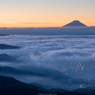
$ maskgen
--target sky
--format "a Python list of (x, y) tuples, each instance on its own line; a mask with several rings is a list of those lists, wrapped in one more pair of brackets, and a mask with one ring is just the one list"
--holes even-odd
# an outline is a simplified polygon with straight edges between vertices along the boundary
[(78, 20), (87, 25), (88, 26), (95, 26), (95, 0), (0, 0), (0, 27), (61, 27), (66, 24), (74, 20)]

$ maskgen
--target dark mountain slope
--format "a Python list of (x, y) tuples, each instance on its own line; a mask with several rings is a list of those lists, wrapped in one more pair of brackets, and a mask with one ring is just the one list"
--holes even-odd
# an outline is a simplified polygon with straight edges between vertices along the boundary
[(83, 94), (74, 92), (67, 92), (63, 93), (53, 92), (54, 93), (48, 92), (38, 91), (38, 90), (30, 88), (26, 88), (16, 87), (8, 87), (6, 88), (0, 88), (0, 95), (85, 95), (87, 94)]
[[(8, 77), (0, 76), (0, 95), (43, 95), (49, 93), (47, 94), (58, 95), (86, 95), (84, 94), (83, 94), (75, 92), (71, 92), (69, 91), (62, 93), (57, 92), (58, 90), (57, 89), (54, 91), (49, 92), (43, 89), (43, 92), (41, 88), (31, 85), (21, 82), (11, 77)], [(40, 90), (37, 90), (38, 89)]]
[(74, 20), (74, 21), (68, 24), (67, 24), (64, 26), (62, 27), (88, 27), (86, 25), (77, 20)]
[(0, 54), (0, 62), (21, 62), (16, 59), (6, 54)]
[(0, 49), (20, 49), (22, 47), (16, 46), (8, 45), (4, 44), (0, 44)]
[(15, 79), (11, 77), (0, 76), (0, 87), (31, 87), (31, 85), (26, 84)]
[(0, 36), (9, 36), (9, 34), (0, 34)]
[(95, 94), (95, 87), (85, 87), (87, 88), (82, 88), (74, 90), (74, 92), (82, 93), (87, 94)]
[(30, 76), (28, 75), (33, 76), (43, 76), (44, 78), (45, 75), (38, 73), (30, 71), (29, 73), (29, 71), (21, 70), (11, 67), (5, 66), (0, 66), (0, 74), (3, 75), (15, 75), (13, 76), (18, 75), (28, 76), (26, 75)]

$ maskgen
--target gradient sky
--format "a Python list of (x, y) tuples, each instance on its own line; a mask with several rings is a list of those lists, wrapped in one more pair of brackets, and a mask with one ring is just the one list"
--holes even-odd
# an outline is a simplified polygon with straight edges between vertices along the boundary
[(88, 26), (95, 26), (95, 0), (0, 0), (0, 27), (60, 27), (74, 20), (79, 20)]

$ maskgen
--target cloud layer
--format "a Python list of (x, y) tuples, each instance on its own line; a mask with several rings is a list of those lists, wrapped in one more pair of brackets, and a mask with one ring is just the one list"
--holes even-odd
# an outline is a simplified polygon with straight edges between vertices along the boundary
[[(0, 63), (0, 65), (14, 67), (20, 69), (29, 70), (33, 72), (39, 72), (42, 74), (43, 74), (49, 78), (44, 77), (44, 82), (45, 84), (48, 80), (51, 85), (51, 81), (52, 83), (53, 81), (55, 85), (57, 78), (64, 79), (62, 76), (62, 74), (63, 72), (70, 75), (72, 77), (85, 78), (95, 78), (90, 75), (93, 71), (91, 71), (91, 69), (95, 68), (95, 63), (94, 65), (95, 59), (95, 35), (89, 36), (91, 35), (76, 35), (78, 36), (72, 35), (67, 35), (43, 36), (45, 35), (41, 36), (23, 35), (12, 35), (8, 36), (0, 37), (0, 43), (5, 44), (20, 46), (21, 46), (21, 49), (13, 50), (0, 50), (0, 54), (5, 54), (5, 53), (17, 59), (22, 61), (23, 62), (19, 64), (7, 63)], [(29, 83), (30, 82), (38, 82), (39, 80), (39, 83), (43, 82), (43, 77), (40, 77), (34, 78), (32, 76), (32, 81), (30, 81), (31, 79), (30, 77)], [(88, 72), (87, 71), (88, 69), (91, 73), (90, 72), (88, 76), (86, 74), (86, 77), (84, 76), (79, 74), (80, 71)], [(61, 84), (59, 81), (57, 82), (60, 84)], [(77, 76), (78, 74), (80, 75), (78, 76)], [(77, 71), (77, 74), (76, 73)], [(23, 80), (24, 82), (24, 79)]]

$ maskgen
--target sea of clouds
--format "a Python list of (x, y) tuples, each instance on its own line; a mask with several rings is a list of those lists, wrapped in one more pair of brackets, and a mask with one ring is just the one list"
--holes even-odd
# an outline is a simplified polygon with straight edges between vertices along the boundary
[[(62, 81), (62, 73), (66, 73), (67, 74), (71, 77), (75, 78), (76, 77), (81, 78), (94, 79), (94, 73), (93, 73), (95, 65), (94, 66), (95, 56), (95, 35), (53, 35), (49, 36), (43, 35), (38, 36), (36, 35), (11, 35), (7, 36), (1, 36), (0, 39), (0, 44), (5, 44), (19, 46), (22, 48), (20, 49), (16, 49), (12, 50), (8, 49), (4, 50), (0, 50), (0, 54), (7, 54), (17, 59), (23, 61), (20, 63), (15, 63), (17, 64), (11, 63), (0, 63), (0, 65), (7, 66), (15, 67), (15, 68), (27, 70), (32, 71), (37, 73), (38, 72), (45, 75), (47, 77), (44, 77), (44, 81), (43, 82), (43, 77), (39, 77), (37, 76), (29, 78), (27, 80), (30, 82), (41, 83), (42, 81), (44, 85), (45, 83), (50, 84), (58, 85), (59, 84), (55, 82), (60, 78), (61, 82)], [(78, 67), (79, 65), (79, 68), (83, 66), (83, 69), (86, 65), (87, 66), (91, 67), (89, 69), (79, 70), (75, 70), (75, 67)], [(25, 82), (27, 77), (23, 78), (21, 76), (20, 80), (22, 80)], [(62, 83), (60, 82), (59, 82), (60, 85)], [(85, 73), (85, 77), (84, 75)]]

